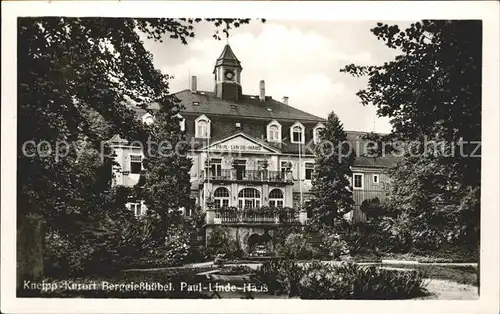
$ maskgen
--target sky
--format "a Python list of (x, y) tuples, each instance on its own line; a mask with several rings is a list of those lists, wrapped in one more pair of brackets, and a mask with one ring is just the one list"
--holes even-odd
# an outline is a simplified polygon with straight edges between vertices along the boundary
[[(243, 67), (241, 81), (244, 94), (259, 95), (259, 80), (265, 80), (266, 94), (280, 101), (284, 96), (289, 96), (289, 105), (324, 118), (333, 111), (338, 115), (346, 130), (369, 131), (388, 133), (391, 128), (388, 118), (376, 117), (376, 107), (362, 105), (355, 92), (367, 87), (367, 78), (356, 78), (340, 71), (346, 64), (377, 65), (394, 59), (398, 52), (387, 47), (369, 31), (378, 21), (278, 21), (268, 20), (264, 23), (254, 20), (250, 24), (231, 30), (228, 42)], [(171, 93), (189, 88), (190, 76), (197, 76), (198, 90), (213, 91), (213, 67), (226, 43), (225, 39), (219, 41), (213, 38), (214, 27), (206, 22), (195, 26), (195, 38), (188, 40), (188, 45), (184, 45), (178, 40), (165, 38), (163, 43), (145, 40), (145, 47), (152, 52), (155, 65), (164, 73), (175, 77), (169, 83)], [(410, 22), (388, 22), (403, 26)]]

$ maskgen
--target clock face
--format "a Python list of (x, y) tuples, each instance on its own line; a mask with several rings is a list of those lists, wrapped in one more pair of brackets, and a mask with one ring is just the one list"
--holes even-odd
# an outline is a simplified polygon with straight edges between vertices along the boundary
[(226, 70), (228, 71), (225, 71), (225, 75), (226, 79), (231, 80), (234, 78), (234, 72), (230, 70)]

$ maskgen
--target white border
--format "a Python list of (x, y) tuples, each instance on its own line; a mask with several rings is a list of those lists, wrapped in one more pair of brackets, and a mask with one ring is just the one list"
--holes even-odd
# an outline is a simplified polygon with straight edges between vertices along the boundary
[[(498, 313), (499, 217), (498, 150), (499, 136), (498, 75), (499, 37), (498, 2), (491, 1), (427, 2), (388, 1), (358, 2), (228, 2), (207, 2), (203, 1), (189, 2), (134, 2), (130, 1), (96, 2), (89, 1), (73, 2), (31, 2), (2, 2), (2, 115), (1, 235), (2, 258), (1, 263), (1, 312), (46, 313), (94, 312), (99, 313), (265, 313), (343, 313), (347, 312), (374, 313)], [(74, 299), (15, 299), (16, 260), (15, 252), (16, 156), (16, 49), (16, 16), (23, 16), (127, 16), (142, 17), (157, 16), (160, 12), (173, 17), (245, 17), (274, 19), (365, 20), (410, 20), (451, 18), (456, 19), (483, 19), (484, 38), (483, 61), (483, 122), (482, 197), (481, 296), (479, 301), (322, 301), (288, 300), (200, 300)]]

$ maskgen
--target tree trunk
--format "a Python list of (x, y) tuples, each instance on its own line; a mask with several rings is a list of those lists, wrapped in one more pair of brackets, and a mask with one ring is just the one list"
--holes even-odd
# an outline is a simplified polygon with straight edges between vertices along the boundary
[(18, 291), (23, 287), (24, 281), (41, 282), (43, 278), (44, 265), (43, 258), (43, 244), (44, 240), (43, 223), (43, 217), (39, 214), (30, 213), (23, 215), (18, 215), (17, 242), (17, 284), (16, 286)]

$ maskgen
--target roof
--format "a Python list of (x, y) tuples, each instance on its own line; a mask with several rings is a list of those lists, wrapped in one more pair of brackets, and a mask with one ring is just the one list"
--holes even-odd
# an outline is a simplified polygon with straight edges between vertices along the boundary
[(236, 66), (237, 67), (241, 68), (241, 64), (240, 62), (235, 55), (231, 48), (228, 44), (226, 44), (221, 54), (217, 60), (216, 61), (215, 67), (222, 65)]
[(185, 108), (181, 110), (181, 114), (186, 114), (193, 113), (211, 115), (220, 115), (249, 118), (260, 118), (272, 120), (275, 119), (280, 120), (309, 121), (320, 122), (325, 121), (325, 119), (308, 113), (290, 106), (266, 96), (264, 101), (261, 101), (257, 95), (242, 95), (241, 99), (236, 101), (225, 100), (217, 97), (214, 92), (200, 91), (193, 93), (191, 90), (187, 89), (174, 94)]

